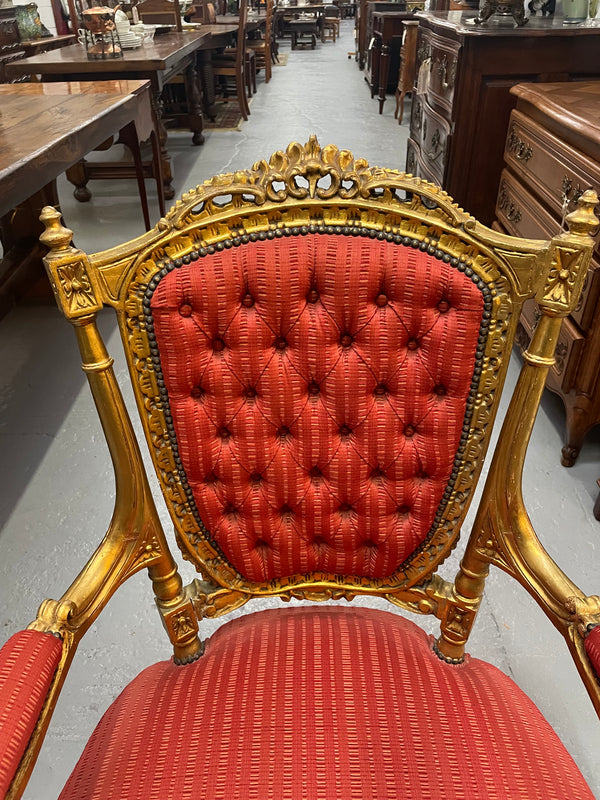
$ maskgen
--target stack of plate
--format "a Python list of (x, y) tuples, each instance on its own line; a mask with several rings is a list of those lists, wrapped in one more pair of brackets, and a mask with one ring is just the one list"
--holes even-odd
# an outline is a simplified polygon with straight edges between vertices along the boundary
[(129, 29), (125, 30), (124, 27), (122, 30), (118, 30), (119, 41), (123, 49), (134, 49), (140, 47), (143, 41), (143, 37), (136, 34)]

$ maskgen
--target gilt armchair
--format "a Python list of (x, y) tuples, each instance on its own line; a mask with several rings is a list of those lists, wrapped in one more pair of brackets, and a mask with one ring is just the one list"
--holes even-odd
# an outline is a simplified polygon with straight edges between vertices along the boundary
[[(61, 800), (182, 800), (454, 798), (593, 799), (592, 793), (553, 729), (514, 682), (493, 666), (465, 653), (490, 566), (504, 570), (529, 591), (564, 638), (596, 710), (600, 712), (600, 598), (583, 594), (550, 558), (537, 538), (523, 504), (520, 484), (526, 451), (561, 322), (576, 303), (594, 246), (596, 193), (584, 192), (565, 232), (546, 242), (508, 238), (479, 224), (438, 188), (420, 179), (378, 168), (313, 138), (242, 171), (216, 177), (184, 195), (152, 231), (124, 245), (89, 256), (75, 247), (56, 210), (44, 209), (46, 266), (59, 306), (72, 324), (113, 461), (117, 488), (114, 515), (96, 551), (60, 600), (45, 600), (30, 628), (12, 637), (0, 650), (0, 795), (16, 800), (23, 792), (77, 645), (117, 588), (136, 572), (146, 568), (174, 656), (142, 671), (105, 712), (61, 795)], [(154, 505), (143, 460), (95, 318), (105, 304), (116, 311), (144, 434), (183, 557), (196, 565), (201, 576), (184, 587)], [(456, 580), (445, 581), (437, 571), (455, 546), (487, 451), (522, 303), (535, 296), (541, 315), (506, 414)], [(205, 641), (202, 622), (264, 597), (315, 601), (237, 616)], [(389, 600), (389, 611), (322, 603), (363, 595)], [(439, 618), (439, 634), (432, 638), (397, 609)]]

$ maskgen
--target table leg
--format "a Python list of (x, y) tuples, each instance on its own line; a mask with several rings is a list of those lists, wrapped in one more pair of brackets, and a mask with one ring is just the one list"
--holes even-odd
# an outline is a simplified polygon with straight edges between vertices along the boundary
[(186, 69), (184, 73), (184, 77), (190, 129), (193, 133), (192, 142), (195, 146), (203, 144), (205, 140), (202, 133), (203, 125), (201, 105), (201, 93), (199, 85), (199, 76), (196, 67), (196, 63), (194, 60)]
[(161, 168), (164, 190), (164, 198), (168, 200), (173, 198), (175, 194), (172, 184), (173, 178), (171, 167), (170, 157), (166, 146), (167, 140), (167, 131), (164, 124), (162, 110), (163, 106), (161, 94), (161, 89), (152, 92), (152, 101), (153, 111), (156, 122), (156, 128), (158, 135), (160, 152)]
[(386, 95), (391, 49), (389, 43), (383, 41), (381, 48), (381, 55), (379, 65), (379, 114), (382, 114), (383, 110), (383, 106), (386, 99)]
[(199, 72), (203, 101), (203, 109), (205, 114), (211, 121), (215, 120), (217, 111), (215, 104), (216, 95), (215, 90), (214, 74), (212, 62), (212, 50), (203, 50), (198, 52), (198, 64), (197, 68)]

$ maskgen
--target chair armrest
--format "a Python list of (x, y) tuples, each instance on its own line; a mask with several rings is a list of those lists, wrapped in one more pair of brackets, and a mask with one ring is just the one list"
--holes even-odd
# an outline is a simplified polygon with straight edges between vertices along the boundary
[(4, 798), (19, 765), (37, 722), (62, 654), (62, 641), (53, 635), (32, 630), (26, 630), (13, 635), (0, 650), (0, 797)]
[(592, 628), (585, 638), (585, 649), (589, 659), (594, 669), (597, 678), (600, 679), (600, 625), (597, 625)]

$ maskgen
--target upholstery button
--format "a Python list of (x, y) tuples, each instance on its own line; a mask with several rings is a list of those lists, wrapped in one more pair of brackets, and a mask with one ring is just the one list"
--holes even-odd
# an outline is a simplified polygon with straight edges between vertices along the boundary
[(410, 507), (407, 505), (400, 505), (402, 506), (398, 506), (397, 511), (398, 514), (402, 515), (406, 515), (410, 513)]
[(378, 546), (373, 540), (369, 539), (365, 539), (362, 544), (365, 548), (372, 549), (377, 549)]
[(407, 343), (407, 347), (408, 349), (413, 351), (419, 348), (419, 341), (414, 338), (410, 338)]
[(437, 305), (437, 309), (438, 309), (440, 313), (446, 313), (450, 308), (450, 304), (447, 300), (443, 299), (442, 298)]
[(381, 293), (376, 297), (375, 301), (377, 306), (379, 307), (383, 307), (387, 305), (388, 301), (388, 299), (386, 295), (382, 293)]
[(190, 393), (191, 397), (196, 398), (198, 399), (203, 397), (205, 393), (201, 386), (196, 386), (191, 389)]
[(447, 389), (444, 385), (440, 384), (439, 384), (435, 386), (433, 390), (436, 395), (443, 396), (447, 394)]
[(212, 343), (213, 351), (218, 352), (224, 351), (225, 345), (224, 341), (220, 338), (215, 338)]
[(374, 392), (374, 394), (381, 397), (386, 395), (388, 390), (385, 384), (379, 384), (375, 387)]
[(182, 317), (189, 317), (192, 315), (193, 311), (192, 307), (190, 304), (186, 303), (182, 304), (179, 308), (179, 312)]
[(283, 504), (280, 508), (280, 512), (282, 516), (289, 516), (293, 514), (291, 507), (286, 503), (287, 504)]
[(421, 471), (417, 473), (416, 477), (419, 479), (424, 480), (428, 478), (429, 476), (425, 471)]
[(237, 512), (237, 508), (232, 503), (228, 503), (224, 506), (223, 511), (223, 513), (230, 516), (234, 516)]
[(414, 426), (409, 424), (407, 425), (406, 425), (404, 429), (404, 433), (405, 437), (409, 438), (413, 436), (416, 432), (416, 430)]
[(352, 510), (352, 506), (348, 503), (341, 503), (339, 507), (339, 512), (342, 513), (347, 513), (351, 511)]
[(322, 472), (318, 466), (314, 466), (310, 469), (309, 474), (311, 477), (316, 479), (322, 477)]
[(218, 479), (214, 472), (212, 472), (207, 475), (206, 475), (204, 479), (204, 483), (207, 485), (213, 485), (218, 483)]
[(345, 333), (341, 335), (340, 342), (342, 346), (342, 347), (346, 348), (350, 347), (353, 341), (353, 337), (349, 334)]
[(253, 387), (246, 387), (243, 392), (243, 394), (246, 398), (251, 399), (256, 397), (257, 396), (257, 392), (255, 388)]
[(277, 430), (277, 436), (282, 439), (285, 438), (290, 435), (290, 428), (284, 425), (280, 426)]
[(340, 436), (345, 437), (349, 436), (351, 432), (351, 428), (347, 425), (343, 424), (345, 425), (340, 426), (339, 430)]
[(371, 479), (376, 480), (385, 477), (383, 470), (378, 467), (377, 467), (372, 470), (371, 475)]
[(312, 304), (316, 303), (319, 298), (319, 294), (317, 290), (315, 288), (311, 288), (313, 289), (310, 289), (307, 295), (307, 301)]
[(251, 307), (254, 305), (255, 301), (253, 297), (250, 293), (247, 293), (244, 297), (242, 301), (242, 304), (246, 307)]
[(262, 475), (259, 473), (253, 473), (249, 476), (249, 480), (251, 484), (255, 486), (259, 485), (262, 481)]
[(318, 547), (327, 545), (327, 543), (323, 536), (318, 535), (317, 537), (316, 535), (312, 541), (312, 544)]
[(266, 550), (270, 549), (270, 544), (263, 539), (259, 538), (255, 541), (255, 549), (258, 550)]
[(287, 346), (287, 342), (285, 338), (286, 337), (279, 337), (275, 340), (274, 344), (276, 349), (280, 350), (284, 350)]
[(318, 384), (314, 381), (312, 381), (312, 382), (308, 384), (308, 393), (313, 396), (317, 396), (320, 392), (320, 388)]
[(227, 440), (231, 437), (231, 433), (227, 427), (223, 426), (218, 431), (218, 436), (223, 440)]

